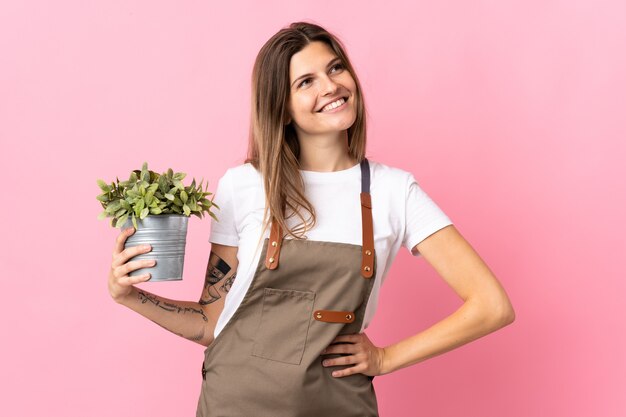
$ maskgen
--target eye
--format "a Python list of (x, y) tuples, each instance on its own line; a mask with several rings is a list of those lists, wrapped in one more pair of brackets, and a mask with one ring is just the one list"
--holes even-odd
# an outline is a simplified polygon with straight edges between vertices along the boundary
[(299, 85), (299, 87), (302, 87), (303, 86), (305, 82), (310, 81), (310, 78), (307, 78), (302, 81), (301, 82)]
[(331, 69), (338, 68), (336, 69), (340, 70), (344, 69), (343, 64), (339, 63), (335, 64), (332, 68), (331, 66)]

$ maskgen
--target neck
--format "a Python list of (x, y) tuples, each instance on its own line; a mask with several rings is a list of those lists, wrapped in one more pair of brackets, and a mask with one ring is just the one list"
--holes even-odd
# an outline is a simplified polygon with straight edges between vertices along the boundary
[(308, 136), (304, 138), (298, 137), (300, 148), (300, 156), (299, 161), (301, 170), (324, 172), (330, 172), (348, 169), (357, 164), (357, 161), (348, 154), (348, 142), (347, 129), (340, 132), (334, 132), (326, 135)]

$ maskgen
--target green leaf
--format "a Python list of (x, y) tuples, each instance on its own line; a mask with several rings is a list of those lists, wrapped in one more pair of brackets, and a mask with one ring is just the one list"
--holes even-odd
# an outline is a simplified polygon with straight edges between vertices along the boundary
[(101, 194), (96, 197), (97, 200), (103, 202), (108, 202), (109, 200), (109, 198), (107, 194)]
[(141, 211), (140, 218), (142, 221), (147, 215), (148, 217), (149, 211), (149, 209), (150, 208), (146, 207)]
[(164, 176), (160, 176), (158, 180), (158, 186), (160, 191), (165, 194), (166, 193), (167, 193), (169, 189), (167, 185), (167, 178)]
[(99, 187), (100, 187), (102, 191), (107, 192), (107, 193), (111, 191), (111, 187), (102, 180), (101, 179), (97, 179), (97, 183)]
[(174, 202), (175, 205), (179, 207), (182, 207), (184, 203), (177, 197), (175, 197)]
[(140, 215), (141, 211), (144, 207), (144, 200), (139, 198), (134, 206), (134, 213), (137, 217)]
[(156, 215), (158, 215), (162, 213), (162, 210), (160, 208), (156, 207), (152, 208), (150, 208), (150, 213)]
[(133, 226), (136, 228), (134, 229), (138, 229), (136, 218), (133, 214), (132, 220)]
[(153, 194), (153, 192), (149, 190), (144, 198), (146, 205), (150, 205), (154, 199)]
[(168, 168), (167, 173), (167, 177), (171, 182), (173, 175), (173, 170), (170, 168)]
[(128, 218), (128, 213), (123, 215), (119, 218), (117, 220), (115, 227), (120, 228), (122, 227)]
[(106, 211), (111, 214), (120, 209), (121, 205), (121, 204), (120, 200), (116, 200), (112, 202), (107, 206)]
[(107, 218), (107, 214), (106, 211), (104, 211), (100, 213), (97, 218), (99, 220), (103, 220), (106, 216)]
[(115, 213), (115, 217), (120, 217), (122, 215), (127, 212), (127, 210), (123, 208), (122, 208)]
[(183, 206), (183, 210), (185, 215), (189, 216), (191, 212), (189, 206), (188, 208), (187, 204), (184, 204)]
[(183, 203), (186, 203), (188, 199), (188, 196), (184, 189), (182, 190), (180, 194), (180, 197)]
[(219, 222), (218, 218), (216, 217), (214, 213), (210, 212), (208, 212), (210, 216), (214, 219)]
[(166, 193), (165, 196), (168, 200), (173, 201), (175, 199), (174, 195), (170, 194), (171, 193)]

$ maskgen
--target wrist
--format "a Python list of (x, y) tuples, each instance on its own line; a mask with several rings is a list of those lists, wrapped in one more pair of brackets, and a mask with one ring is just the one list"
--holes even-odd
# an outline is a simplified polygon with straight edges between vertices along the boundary
[(112, 297), (114, 301), (118, 304), (126, 306), (128, 305), (130, 300), (134, 295), (135, 291), (136, 293), (136, 288), (133, 286), (131, 286), (130, 291), (124, 294), (117, 295), (117, 296), (113, 295)]
[(395, 369), (393, 363), (393, 349), (390, 345), (382, 348), (383, 355), (381, 368), (381, 375), (389, 374), (396, 370)]
[(391, 353), (389, 347), (389, 346), (381, 348), (382, 355), (381, 364), (380, 370), (381, 368), (381, 375), (389, 374), (389, 373), (393, 372), (393, 370), (391, 362)]

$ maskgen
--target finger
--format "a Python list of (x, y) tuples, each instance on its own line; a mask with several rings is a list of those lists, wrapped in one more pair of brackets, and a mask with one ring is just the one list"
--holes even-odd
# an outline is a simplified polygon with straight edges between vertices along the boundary
[(136, 276), (129, 276), (127, 275), (119, 279), (118, 282), (120, 285), (127, 286), (133, 285), (138, 283), (148, 281), (151, 277), (151, 273), (146, 273), (148, 274), (144, 274)]
[(130, 259), (140, 254), (149, 252), (153, 249), (150, 244), (140, 244), (138, 245), (130, 246), (123, 250), (118, 256), (122, 263), (126, 262)]
[(334, 342), (346, 342), (355, 343), (361, 340), (361, 334), (357, 333), (358, 334), (353, 334), (339, 335), (332, 341)]
[(138, 270), (138, 269), (154, 267), (156, 264), (156, 260), (152, 259), (147, 259), (145, 260), (140, 260), (128, 262), (120, 267), (119, 267), (123, 273), (123, 275), (127, 275), (134, 271)]
[(113, 267), (113, 276), (118, 279), (130, 274), (133, 271), (144, 268), (148, 268), (152, 267), (156, 264), (156, 260), (152, 259), (148, 259), (144, 260), (131, 261), (126, 263), (115, 267)]
[(354, 374), (358, 373), (362, 373), (366, 370), (361, 366), (357, 365), (350, 367), (339, 370), (335, 370), (330, 374), (334, 377), (343, 377)]
[(126, 240), (129, 236), (133, 234), (135, 230), (134, 227), (129, 227), (129, 228), (122, 230), (118, 236), (117, 236), (113, 252), (114, 257), (120, 253), (121, 253), (124, 248)]
[(337, 357), (339, 358), (326, 359), (322, 361), (322, 365), (325, 366), (337, 366), (344, 365), (357, 364), (358, 362), (357, 358), (353, 355), (346, 355), (348, 356)]
[(351, 343), (342, 343), (340, 344), (330, 345), (320, 353), (322, 354), (347, 353), (353, 353), (356, 351), (355, 348), (356, 345)]
[(129, 247), (125, 249), (120, 253), (115, 256), (112, 265), (113, 267), (117, 266), (122, 265), (128, 262), (128, 260), (140, 254), (147, 253), (151, 251), (152, 249), (151, 245), (147, 244), (140, 244), (142, 245), (137, 245)]

